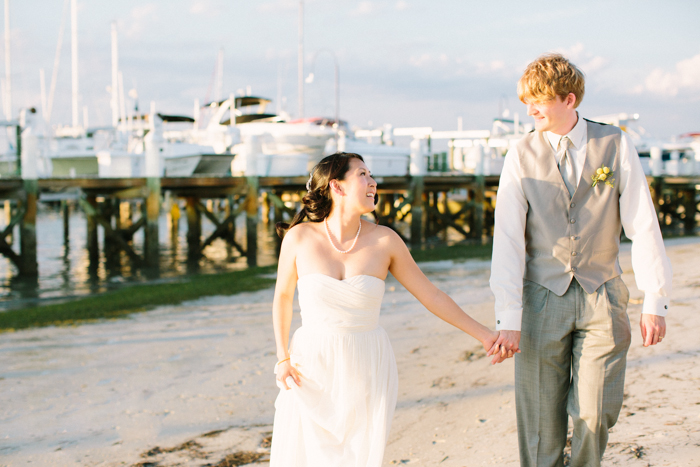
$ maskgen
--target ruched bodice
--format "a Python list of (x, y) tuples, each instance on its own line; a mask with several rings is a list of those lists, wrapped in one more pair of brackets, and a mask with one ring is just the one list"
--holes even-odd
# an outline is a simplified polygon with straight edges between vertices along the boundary
[(302, 326), (310, 328), (324, 328), (331, 332), (362, 332), (372, 330), (377, 327), (381, 304), (385, 289), (384, 281), (376, 277), (368, 275), (357, 275), (341, 280), (319, 273), (303, 275), (298, 281), (299, 302), (301, 310)]
[(290, 361), (300, 374), (301, 386), (297, 386), (289, 379), (290, 391), (282, 389), (275, 403), (276, 409), (270, 467), (380, 467), (397, 399), (398, 381), (395, 359), (387, 334), (378, 322), (385, 286), (384, 280), (368, 275), (359, 275), (340, 280), (317, 272), (300, 277), (297, 283), (303, 325), (295, 332), (290, 344)]

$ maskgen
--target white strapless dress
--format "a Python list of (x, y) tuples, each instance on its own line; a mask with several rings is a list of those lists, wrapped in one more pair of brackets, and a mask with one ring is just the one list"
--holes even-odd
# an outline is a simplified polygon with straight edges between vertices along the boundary
[(292, 383), (291, 390), (281, 390), (276, 400), (270, 466), (275, 467), (381, 467), (384, 452), (397, 399), (398, 377), (394, 355), (387, 334), (377, 323), (385, 286), (384, 281), (373, 276), (359, 275), (341, 281), (322, 274), (309, 274), (300, 277), (297, 284), (303, 325), (295, 332), (290, 345), (291, 362), (301, 374), (301, 388)]

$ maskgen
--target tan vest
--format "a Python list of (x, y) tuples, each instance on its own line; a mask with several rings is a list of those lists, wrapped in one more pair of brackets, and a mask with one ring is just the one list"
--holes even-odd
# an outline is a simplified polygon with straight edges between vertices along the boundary
[[(600, 285), (622, 273), (618, 260), (621, 225), (619, 209), (619, 184), (621, 131), (618, 127), (596, 123), (586, 120), (588, 141), (585, 161), (579, 183), (574, 195), (570, 196), (559, 171), (555, 153), (544, 133), (535, 131), (526, 135), (517, 145), (522, 173), (522, 186), (528, 205), (525, 234), (526, 240), (526, 262), (525, 279), (540, 284), (560, 296), (565, 293), (574, 277), (588, 294), (593, 293)], [(602, 182), (593, 187), (591, 177), (602, 164), (614, 171), (614, 189)]]

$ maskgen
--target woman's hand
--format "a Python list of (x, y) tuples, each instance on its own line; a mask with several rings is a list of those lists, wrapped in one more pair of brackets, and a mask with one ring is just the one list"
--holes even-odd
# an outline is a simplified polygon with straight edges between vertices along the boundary
[[(519, 348), (514, 351), (511, 349), (507, 349), (505, 345), (496, 343), (504, 340), (500, 338), (504, 331), (495, 332), (495, 338), (493, 342), (489, 341), (491, 342), (491, 346), (487, 352), (487, 356), (494, 355), (494, 357), (492, 360), (492, 364), (500, 363), (504, 361), (508, 358), (512, 358), (515, 353), (521, 353), (521, 350)], [(483, 345), (486, 347), (486, 344)]]
[(481, 341), (483, 347), (487, 352), (487, 356), (491, 355), (495, 352), (494, 347), (495, 344), (498, 339), (499, 335), (499, 331), (489, 331), (488, 335)]
[(301, 383), (299, 371), (291, 365), (290, 360), (287, 360), (277, 365), (276, 371), (276, 380), (281, 383), (279, 387), (284, 387), (285, 391), (291, 389), (287, 383), (287, 379), (291, 376), (295, 383), (299, 387), (301, 387)]

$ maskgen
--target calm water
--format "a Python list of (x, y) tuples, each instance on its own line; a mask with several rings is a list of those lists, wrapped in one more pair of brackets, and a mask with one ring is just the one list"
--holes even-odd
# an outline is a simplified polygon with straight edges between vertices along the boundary
[[(38, 283), (29, 283), (16, 278), (16, 269), (10, 260), (0, 255), (0, 309), (13, 308), (56, 299), (102, 292), (129, 284), (158, 281), (170, 281), (189, 274), (204, 274), (243, 269), (247, 267), (246, 259), (242, 257), (222, 239), (217, 239), (203, 251), (204, 255), (196, 264), (188, 263), (186, 238), (187, 226), (183, 208), (179, 224), (179, 234), (173, 242), (167, 215), (163, 213), (159, 219), (160, 269), (155, 273), (131, 267), (131, 262), (123, 251), (116, 260), (105, 258), (103, 230), (99, 228), (100, 261), (96, 268), (91, 271), (86, 244), (87, 220), (82, 210), (72, 207), (69, 222), (70, 233), (68, 242), (64, 244), (63, 217), (59, 210), (40, 203), (36, 227), (37, 233), (39, 274)], [(259, 222), (258, 229), (258, 266), (274, 264), (277, 260), (275, 235), (272, 223), (268, 227)], [(236, 241), (245, 248), (245, 215), (240, 215), (236, 223)], [(133, 237), (132, 247), (140, 256), (143, 252), (144, 234), (141, 228)], [(202, 215), (202, 242), (214, 231), (216, 227)], [(19, 251), (18, 227), (15, 229), (13, 249)]]

